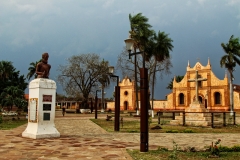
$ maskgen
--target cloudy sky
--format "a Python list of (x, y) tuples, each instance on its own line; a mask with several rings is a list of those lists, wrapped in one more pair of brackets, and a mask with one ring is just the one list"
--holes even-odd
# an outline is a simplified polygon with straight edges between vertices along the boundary
[[(236, 37), (240, 37), (240, 0), (167, 0), (87, 0), (21, 0), (9, 0), (5, 1), (0, 1), (0, 60), (12, 61), (14, 66), (23, 74), (27, 76), (29, 63), (34, 62), (40, 59), (43, 52), (48, 52), (50, 55), (49, 62), (52, 66), (50, 78), (55, 80), (58, 74), (57, 69), (59, 64), (65, 64), (67, 58), (73, 55), (84, 53), (96, 53), (106, 60), (110, 61), (110, 65), (116, 65), (117, 57), (125, 46), (124, 41), (128, 36), (128, 32), (130, 28), (128, 16), (130, 14), (134, 15), (140, 12), (149, 19), (149, 22), (153, 27), (156, 32), (163, 31), (169, 34), (169, 37), (173, 39), (174, 50), (171, 54), (173, 66), (171, 70), (172, 74), (161, 79), (159, 78), (155, 91), (155, 99), (163, 99), (171, 90), (164, 89), (174, 75), (184, 75), (186, 71), (186, 67), (189, 59), (191, 66), (194, 66), (198, 58), (203, 65), (206, 65), (209, 57), (213, 68), (212, 69), (218, 78), (222, 79), (224, 77), (225, 69), (220, 67), (219, 62), (224, 53), (220, 45), (222, 42), (227, 43), (232, 34)], [(240, 84), (239, 66), (235, 73), (235, 84)], [(112, 96), (113, 87), (110, 87), (107, 92), (107, 97)], [(58, 92), (62, 92), (59, 87)], [(123, 75), (120, 75), (121, 80)]]

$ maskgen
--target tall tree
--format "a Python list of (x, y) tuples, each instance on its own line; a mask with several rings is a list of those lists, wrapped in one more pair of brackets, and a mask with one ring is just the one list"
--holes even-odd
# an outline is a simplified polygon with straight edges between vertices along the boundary
[[(164, 63), (162, 62), (168, 59), (169, 61), (170, 57), (170, 51), (172, 51), (173, 47), (172, 43), (173, 41), (173, 40), (167, 36), (169, 35), (164, 32), (160, 32), (160, 30), (156, 35), (155, 33), (146, 50), (146, 51), (150, 53), (147, 55), (154, 56), (155, 59), (153, 67), (154, 71), (153, 70), (152, 81), (152, 110), (154, 109), (153, 103), (154, 95), (154, 91), (156, 76), (156, 71), (157, 63)], [(152, 116), (154, 116), (153, 112), (152, 112)]]
[(69, 58), (68, 59), (68, 64), (66, 65), (60, 65), (58, 69), (60, 72), (58, 79), (59, 83), (62, 84), (63, 88), (66, 92), (69, 95), (73, 95), (76, 97), (82, 95), (83, 99), (82, 106), (86, 108), (89, 94), (95, 89), (97, 89), (97, 85), (101, 86), (100, 85), (100, 79), (105, 76), (104, 75), (108, 74), (108, 63), (106, 60), (103, 64), (98, 54), (90, 53), (88, 54), (83, 54), (75, 55)]
[[(101, 100), (102, 104), (102, 110), (107, 109), (103, 107), (106, 105), (105, 104), (104, 97), (104, 90), (108, 85), (109, 87), (110, 82), (110, 78), (108, 72), (104, 72), (99, 78), (99, 80), (98, 80), (101, 85), (102, 97), (102, 102)], [(101, 67), (102, 65), (102, 67), (107, 69), (109, 65), (108, 61), (104, 61), (104, 59), (103, 59), (100, 65)]]
[(234, 79), (233, 73), (234, 69), (236, 66), (236, 64), (240, 65), (240, 49), (239, 38), (234, 38), (234, 36), (232, 35), (229, 40), (228, 43), (224, 44), (225, 43), (221, 43), (221, 45), (223, 49), (226, 54), (222, 57), (221, 56), (220, 64), (222, 68), (223, 66), (228, 70), (230, 77), (230, 109), (232, 113), (234, 109), (233, 106), (233, 95), (232, 82)]
[(36, 71), (36, 67), (39, 62), (41, 62), (41, 58), (39, 61), (33, 62), (30, 63), (30, 67), (28, 68), (28, 72), (29, 71), (27, 75), (27, 79), (29, 80), (34, 76), (35, 79), (37, 76)]
[[(148, 23), (148, 18), (147, 18), (141, 14), (143, 13), (139, 13), (133, 16), (130, 13), (129, 15), (130, 27), (131, 29), (129, 33), (131, 34), (131, 38), (134, 39), (135, 42), (134, 47), (134, 52), (138, 51), (136, 50), (143, 51), (144, 51), (148, 42), (150, 36), (151, 37), (154, 33), (154, 31), (149, 28), (153, 27)], [(138, 93), (137, 70), (137, 58), (135, 54), (134, 59), (134, 70), (135, 74), (134, 78), (135, 82), (136, 98), (136, 105), (137, 111), (139, 107), (138, 104)]]

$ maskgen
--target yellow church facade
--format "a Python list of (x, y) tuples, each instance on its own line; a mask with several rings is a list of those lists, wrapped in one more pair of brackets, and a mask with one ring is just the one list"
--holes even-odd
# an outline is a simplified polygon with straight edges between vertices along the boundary
[[(174, 77), (172, 93), (168, 94), (166, 100), (154, 100), (153, 107), (154, 111), (165, 110), (183, 110), (187, 107), (189, 107), (196, 97), (196, 82), (197, 84), (198, 100), (204, 105), (206, 109), (216, 111), (229, 111), (230, 105), (229, 79), (226, 72), (223, 79), (219, 79), (212, 71), (212, 70), (209, 58), (207, 64), (208, 65), (204, 66), (198, 61), (192, 68), (189, 63), (186, 68), (186, 72), (181, 82), (176, 82)], [(136, 98), (135, 94), (134, 81), (131, 81), (127, 76), (119, 83), (120, 89), (120, 110), (135, 110), (136, 106)], [(240, 86), (233, 84), (234, 106), (234, 110), (240, 110)], [(114, 102), (109, 102), (106, 107), (114, 110)], [(200, 81), (195, 82), (196, 78)], [(197, 75), (195, 74), (197, 70)], [(140, 95), (139, 100), (140, 102)]]
[[(211, 110), (221, 110), (225, 111), (229, 110), (229, 80), (226, 73), (224, 79), (221, 80), (215, 76), (215, 75), (212, 71), (211, 67), (210, 60), (208, 60), (208, 65), (204, 66), (199, 62), (196, 63), (194, 67), (190, 67), (189, 62), (188, 64), (186, 73), (183, 79), (179, 82), (173, 81), (173, 91), (172, 93), (168, 95), (168, 105), (174, 107), (171, 109), (178, 110), (182, 110), (190, 106), (190, 105), (195, 98), (196, 94), (196, 83), (198, 83), (198, 98), (201, 103), (204, 104), (205, 108)], [(197, 78), (201, 79), (205, 79), (205, 81), (192, 82), (189, 80), (193, 79)], [(198, 71), (198, 77), (196, 77), (196, 71)]]

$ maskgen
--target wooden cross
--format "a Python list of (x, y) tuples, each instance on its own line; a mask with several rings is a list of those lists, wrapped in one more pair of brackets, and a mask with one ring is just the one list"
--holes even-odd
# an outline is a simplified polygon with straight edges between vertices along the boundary
[(205, 81), (208, 79), (206, 78), (198, 78), (198, 70), (196, 70), (196, 75), (195, 79), (189, 79), (188, 82), (195, 82), (195, 87), (196, 93), (195, 102), (199, 102), (198, 95), (198, 82), (201, 81)]

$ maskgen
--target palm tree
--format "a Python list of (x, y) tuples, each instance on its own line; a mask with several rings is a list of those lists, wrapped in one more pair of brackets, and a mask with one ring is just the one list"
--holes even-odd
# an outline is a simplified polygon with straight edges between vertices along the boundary
[[(166, 88), (172, 90), (173, 88), (173, 82), (174, 78), (173, 77)], [(179, 76), (175, 76), (175, 78), (176, 82), (180, 82), (184, 77), (184, 76), (177, 75)]]
[(156, 34), (155, 33), (152, 39), (149, 43), (148, 48), (146, 49), (149, 53), (148, 56), (154, 56), (155, 59), (154, 64), (153, 72), (152, 83), (152, 117), (154, 117), (154, 111), (153, 113), (154, 106), (153, 108), (154, 91), (156, 76), (156, 69), (157, 63), (161, 63), (165, 60), (170, 58), (170, 51), (172, 51), (173, 47), (172, 43), (173, 41), (172, 39), (167, 36), (169, 35), (164, 33), (166, 32), (161, 32), (159, 31), (156, 36)]
[(15, 69), (12, 64), (12, 62), (6, 61), (0, 61), (0, 79), (4, 81), (12, 75), (12, 74), (15, 70)]
[(233, 73), (234, 69), (236, 66), (236, 64), (240, 65), (240, 49), (239, 38), (234, 38), (234, 36), (232, 35), (229, 40), (229, 42), (225, 44), (223, 43), (221, 43), (221, 45), (223, 49), (226, 54), (221, 58), (220, 63), (221, 67), (223, 67), (223, 66), (228, 70), (230, 77), (230, 109), (232, 115), (234, 110), (233, 105), (233, 95), (232, 82), (234, 79)]
[(28, 69), (29, 73), (27, 75), (28, 80), (30, 80), (34, 75), (35, 79), (37, 76), (36, 71), (36, 67), (39, 62), (41, 62), (41, 58), (39, 61), (33, 62), (30, 63), (30, 67)]
[[(148, 18), (147, 18), (141, 14), (143, 13), (139, 13), (133, 16), (130, 14), (129, 13), (129, 18), (131, 30), (129, 33), (131, 34), (131, 38), (134, 39), (135, 42), (134, 47), (134, 52), (136, 53), (136, 50), (144, 51), (149, 40), (149, 36), (150, 38), (154, 33), (154, 31), (149, 29), (152, 27), (148, 22)], [(135, 91), (136, 101), (136, 110), (138, 111), (139, 108), (138, 103), (138, 93), (137, 71), (136, 64), (137, 60), (136, 59), (136, 55), (134, 57), (134, 61), (135, 83), (135, 87), (136, 93)]]

